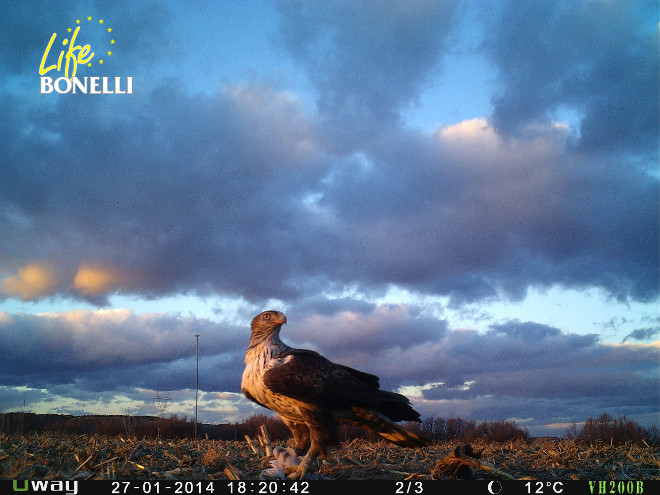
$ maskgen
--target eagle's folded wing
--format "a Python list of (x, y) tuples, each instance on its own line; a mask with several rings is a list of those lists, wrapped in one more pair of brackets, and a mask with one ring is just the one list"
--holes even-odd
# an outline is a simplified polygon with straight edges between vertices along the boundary
[(293, 349), (279, 355), (277, 361), (263, 376), (264, 385), (273, 392), (298, 400), (322, 406), (341, 407), (349, 407), (358, 403), (370, 402), (372, 392), (378, 389), (378, 378), (374, 375), (357, 371), (345, 366), (336, 364), (313, 351)]

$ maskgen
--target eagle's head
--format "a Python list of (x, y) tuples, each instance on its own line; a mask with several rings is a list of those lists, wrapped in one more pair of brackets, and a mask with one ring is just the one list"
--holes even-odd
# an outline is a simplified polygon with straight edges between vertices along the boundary
[(261, 313), (254, 318), (251, 323), (252, 334), (268, 334), (279, 331), (280, 327), (287, 322), (286, 316), (282, 313), (278, 311), (269, 310)]

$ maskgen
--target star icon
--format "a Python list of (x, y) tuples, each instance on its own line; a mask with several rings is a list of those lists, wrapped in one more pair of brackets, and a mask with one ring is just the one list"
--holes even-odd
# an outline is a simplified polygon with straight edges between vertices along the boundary
[(76, 23), (79, 24), (80, 22), (79, 18), (78, 20), (77, 18)]
[(112, 41), (111, 39), (111, 44), (114, 44), (115, 42), (114, 38)]
[(72, 31), (72, 28), (68, 28), (67, 31), (70, 32)]
[(91, 67), (92, 65), (92, 64), (90, 61), (87, 65), (89, 66), (87, 67)]
[(108, 28), (107, 31), (107, 32), (111, 32), (112, 30), (112, 28)]
[(103, 22), (103, 19), (100, 19), (99, 22), (101, 24), (103, 24), (104, 20)]
[(104, 61), (101, 59), (100, 61), (99, 59), (99, 64), (103, 64)]
[(112, 52), (110, 51), (106, 53), (109, 55), (107, 56), (111, 56), (112, 54)]
[(92, 20), (92, 19), (91, 15), (90, 17), (87, 18), (89, 22), (90, 21)]

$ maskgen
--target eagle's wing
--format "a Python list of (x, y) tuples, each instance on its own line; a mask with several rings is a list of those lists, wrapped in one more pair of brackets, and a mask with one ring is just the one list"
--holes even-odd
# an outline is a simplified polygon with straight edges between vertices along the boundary
[(379, 389), (379, 377), (334, 363), (313, 351), (292, 349), (279, 355), (269, 370), (263, 374), (263, 384), (273, 392), (319, 407), (327, 412), (331, 411), (337, 421), (348, 423), (373, 430), (381, 436), (400, 446), (415, 447), (426, 445), (428, 441), (416, 434), (408, 431), (393, 422), (405, 420), (420, 421), (420, 416), (411, 406), (407, 398), (401, 394)]
[(359, 404), (367, 405), (377, 399), (376, 394), (379, 390), (379, 380), (377, 376), (359, 371), (352, 368), (334, 363), (314, 351), (296, 349), (292, 349), (280, 354), (277, 358), (278, 363), (263, 374), (264, 385), (274, 392), (295, 399), (321, 406), (334, 407), (348, 407)]

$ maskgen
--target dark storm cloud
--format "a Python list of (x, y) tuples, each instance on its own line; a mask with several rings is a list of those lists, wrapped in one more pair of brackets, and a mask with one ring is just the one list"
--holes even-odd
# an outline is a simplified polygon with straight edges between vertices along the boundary
[[(173, 56), (180, 56), (184, 48), (170, 44), (170, 12), (157, 2), (123, 3), (88, 0), (73, 2), (53, 2), (45, 0), (32, 0), (28, 2), (7, 2), (3, 7), (3, 15), (0, 24), (0, 66), (3, 70), (0, 78), (19, 77), (26, 86), (37, 88), (33, 79), (27, 79), (25, 75), (38, 75), (41, 60), (47, 45), (53, 33), (58, 34), (47, 58), (46, 67), (55, 63), (62, 47), (61, 40), (72, 35), (65, 29), (81, 27), (76, 41), (81, 45), (90, 43), (92, 47), (100, 47), (103, 30), (97, 28), (98, 19), (104, 18), (112, 28), (118, 42), (114, 47), (119, 59), (116, 64), (107, 64), (103, 75), (109, 76), (141, 73), (145, 65), (153, 67), (154, 62)], [(76, 26), (75, 19), (80, 19), (82, 24)], [(88, 16), (92, 16), (92, 21), (87, 21)]]
[(45, 1), (17, 2), (8, 2), (3, 7), (4, 14), (0, 20), (0, 44), (3, 48), (0, 52), (0, 63), (4, 69), (4, 76), (8, 73), (38, 72), (39, 64), (49, 39), (58, 28), (64, 28), (66, 24), (75, 18), (75, 10), (71, 4), (60, 3), (54, 6), (53, 2), (49, 2)]
[(419, 396), (411, 392), (418, 402), (425, 414), (447, 417), (454, 415), (483, 418), (531, 417), (559, 422), (562, 417), (567, 421), (582, 421), (594, 411), (627, 410), (640, 414), (650, 414), (655, 410), (660, 399), (658, 387), (658, 345), (611, 345), (599, 343), (595, 335), (566, 334), (555, 328), (530, 322), (512, 321), (495, 326), (483, 334), (471, 331), (455, 331), (445, 334), (442, 338), (408, 350), (392, 351), (368, 362), (374, 372), (386, 377), (396, 375), (399, 383), (422, 385)]
[(288, 1), (279, 2), (282, 43), (305, 68), (318, 93), (318, 107), (323, 118), (342, 139), (351, 140), (357, 136), (370, 138), (376, 130), (397, 120), (401, 107), (415, 102), (432, 69), (436, 68), (447, 46), (447, 40), (457, 14), (457, 5), (455, 1), (433, 2), (404, 2), (395, 0), (386, 2), (350, 1), (315, 3)]
[[(187, 97), (172, 84), (155, 89), (150, 98), (109, 117), (103, 104), (69, 102), (39, 123), (12, 105), (6, 111), (19, 126), (9, 130), (12, 144), (0, 152), (7, 166), (0, 170), (3, 185), (2, 220), (7, 234), (1, 241), (6, 253), (7, 275), (34, 260), (50, 261), (58, 275), (59, 289), (93, 300), (93, 294), (73, 290), (71, 284), (80, 265), (86, 262), (124, 273), (111, 289), (154, 295), (192, 289), (234, 291), (253, 297), (295, 297), (301, 289), (326, 288), (354, 282), (368, 286), (392, 283), (473, 300), (494, 295), (499, 289), (519, 298), (530, 284), (603, 287), (619, 298), (651, 299), (657, 295), (657, 180), (634, 168), (625, 169), (608, 157), (571, 157), (556, 149), (553, 136), (528, 145), (529, 157), (511, 157), (503, 143), (496, 143), (483, 154), (466, 152), (464, 148), (493, 137), (492, 131), (479, 131), (457, 147), (441, 134), (436, 141), (414, 136), (379, 144), (377, 149), (337, 160), (318, 147), (316, 123), (293, 100), (265, 88), (244, 88), (208, 99)], [(71, 116), (65, 122), (54, 118), (60, 112)]]
[(549, 120), (559, 111), (569, 109), (580, 116), (580, 150), (624, 150), (648, 152), (657, 157), (658, 101), (657, 81), (659, 76), (658, 45), (658, 6), (652, 1), (632, 2), (621, 0), (606, 2), (547, 1), (524, 3), (512, 1), (499, 3), (488, 26), (484, 49), (498, 67), (502, 86), (501, 90), (494, 98), (492, 120), (498, 130), (505, 133), (522, 133), (532, 124)]
[(604, 287), (618, 298), (635, 297), (646, 301), (657, 296), (658, 181), (619, 157), (573, 155), (566, 147), (567, 133), (548, 128), (533, 141), (510, 144), (496, 136), (484, 122), (478, 121), (439, 131), (435, 142), (409, 135), (387, 136), (387, 142), (340, 165), (319, 185), (319, 205), (333, 214), (352, 257), (362, 260), (357, 265), (345, 263), (332, 267), (336, 272), (346, 268), (356, 276), (377, 284), (392, 282), (427, 291), (452, 294), (458, 300), (494, 297), (500, 290), (515, 298), (523, 296), (530, 283), (547, 286), (558, 283), (577, 288), (592, 285)]
[(447, 331), (447, 322), (420, 315), (419, 309), (404, 305), (380, 305), (350, 301), (350, 298), (329, 302), (320, 302), (307, 301), (302, 305), (296, 305), (287, 315), (289, 322), (281, 331), (281, 337), (295, 347), (313, 347), (322, 351), (335, 359), (350, 359), (356, 362), (356, 357), (366, 350), (374, 354), (391, 348), (406, 349), (425, 342), (437, 339)]
[[(650, 346), (638, 347), (621, 347), (599, 344), (594, 337), (563, 334), (557, 330), (536, 324), (512, 322), (498, 327), (479, 339), (481, 353), (461, 346), (460, 359), (455, 361), (454, 381), (475, 381), (470, 387), (457, 395), (466, 399), (489, 395), (568, 400), (583, 397), (590, 397), (612, 405), (631, 404), (652, 404), (657, 402), (657, 349)], [(487, 365), (479, 366), (481, 359), (488, 359)], [(436, 397), (444, 396), (442, 390), (438, 388)], [(507, 328), (506, 334), (501, 333), (502, 328)]]
[[(109, 293), (126, 292), (151, 297), (188, 291), (233, 293), (255, 300), (274, 298), (290, 300), (355, 284), (366, 291), (393, 284), (429, 293), (451, 295), (455, 304), (503, 295), (521, 299), (529, 286), (601, 287), (617, 298), (647, 301), (657, 297), (658, 179), (643, 171), (649, 164), (643, 156), (574, 152), (570, 130), (549, 124), (537, 126), (534, 135), (506, 141), (481, 119), (426, 133), (376, 124), (369, 140), (355, 141), (337, 148), (346, 133), (329, 124), (325, 112), (311, 112), (293, 95), (258, 82), (229, 85), (211, 95), (190, 95), (176, 79), (166, 79), (153, 88), (146, 86), (133, 96), (100, 98), (43, 97), (25, 100), (4, 87), (2, 132), (7, 144), (0, 149), (0, 214), (2, 261), (0, 296), (33, 299), (66, 293), (103, 306)], [(351, 3), (328, 6), (316, 13), (298, 4), (282, 4), (282, 35), (290, 48), (296, 36), (313, 42), (296, 49), (314, 84), (326, 98), (361, 101), (370, 114), (392, 114), (409, 103), (438, 62), (454, 7), (444, 3), (407, 9), (398, 16), (384, 15), (398, 4)], [(375, 56), (356, 81), (352, 75), (368, 52)], [(396, 45), (401, 32), (410, 34), (410, 46)], [(526, 6), (531, 24), (538, 12)], [(320, 53), (318, 66), (312, 63), (314, 53)], [(608, 45), (600, 50), (625, 50)], [(297, 17), (307, 22), (294, 27)]]
[[(295, 189), (306, 176), (295, 156), (299, 145), (304, 148), (309, 131), (294, 102), (287, 101), (284, 95), (245, 88), (216, 99), (188, 98), (172, 84), (155, 89), (147, 101), (126, 102), (122, 110), (107, 103), (62, 99), (54, 113), (34, 122), (13, 106), (15, 145), (4, 149), (2, 159), (10, 165), (0, 171), (7, 193), (3, 198), (4, 221), (10, 234), (2, 240), (15, 255), (4, 261), (19, 263), (21, 258), (43, 259), (58, 251), (61, 287), (66, 290), (79, 264), (86, 261), (129, 272), (117, 289), (161, 293), (193, 286), (200, 289), (214, 287), (267, 296), (282, 294), (300, 256), (313, 249), (305, 233), (305, 216), (295, 218), (290, 202)], [(281, 270), (268, 270), (268, 266), (281, 255), (288, 260)], [(45, 231), (53, 244), (34, 242)], [(15, 252), (15, 242), (27, 246), (24, 253)], [(52, 135), (52, 142), (42, 142), (43, 134)], [(285, 254), (297, 242), (303, 247)], [(69, 116), (58, 121), (57, 114)]]
[[(44, 388), (58, 384), (74, 384), (82, 390), (116, 390), (122, 386), (160, 389), (190, 387), (195, 357), (195, 333), (203, 334), (203, 358), (207, 357), (202, 368), (211, 376), (232, 364), (238, 368), (249, 336), (245, 330), (196, 318), (153, 314), (137, 315), (127, 310), (100, 311), (73, 311), (49, 315), (2, 315), (0, 322), (0, 347), (8, 350), (0, 365), (2, 384), (11, 385), (25, 384), (34, 388)], [(216, 378), (217, 386), (229, 386), (224, 378)], [(235, 372), (229, 381), (237, 384), (237, 377)]]
[[(425, 416), (488, 418), (534, 417), (536, 421), (580, 421), (599, 412), (621, 409), (638, 414), (650, 414), (658, 403), (658, 345), (600, 344), (596, 335), (568, 334), (550, 326), (529, 322), (512, 321), (492, 326), (488, 332), (448, 329), (445, 321), (420, 314), (420, 308), (396, 305), (354, 305), (352, 310), (340, 311), (340, 306), (313, 311), (315, 300), (289, 310), (290, 321), (282, 330), (282, 338), (292, 346), (312, 347), (333, 360), (380, 376), (382, 385), (389, 389), (412, 385), (404, 390)], [(2, 316), (1, 348), (14, 350), (2, 360), (0, 398), (8, 408), (18, 407), (19, 385), (30, 387), (32, 404), (57, 398), (94, 403), (110, 403), (120, 396), (152, 406), (154, 391), (172, 391), (172, 396), (187, 400), (195, 386), (195, 357), (193, 333), (201, 332), (200, 387), (204, 394), (238, 393), (248, 335), (248, 321), (241, 325), (164, 315), (136, 315), (126, 311), (98, 312), (89, 311), (35, 316)], [(256, 411), (232, 395), (229, 399), (246, 417)]]

